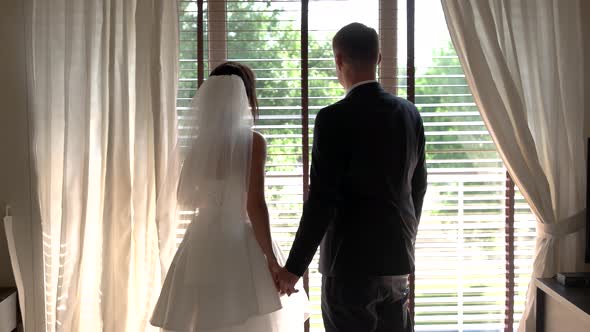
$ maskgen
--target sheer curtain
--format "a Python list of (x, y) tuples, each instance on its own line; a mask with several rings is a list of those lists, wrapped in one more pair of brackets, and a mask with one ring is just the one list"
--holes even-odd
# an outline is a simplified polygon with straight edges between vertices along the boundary
[[(23, 277), (20, 288), (23, 294), (41, 286), (45, 295), (33, 299), (44, 303), (43, 310), (36, 310), (28, 300), (23, 309), (29, 330), (66, 331), (147, 331), (149, 317), (160, 288), (161, 274), (155, 207), (157, 187), (165, 171), (168, 154), (175, 142), (176, 122), (175, 105), (178, 59), (178, 22), (176, 1), (160, 0), (27, 0), (25, 9), (31, 143), (36, 183), (33, 188), (39, 208), (43, 257), (41, 265), (25, 261), (15, 275), (35, 275), (34, 281)], [(15, 253), (30, 251), (30, 239), (38, 236), (12, 232)]]
[[(583, 271), (585, 198), (585, 151), (584, 122), (585, 118), (584, 89), (582, 14), (580, 0), (486, 0), (480, 1), (442, 0), (447, 22), (453, 41), (477, 104), (487, 126), (510, 173), (528, 201), (538, 220), (538, 233), (537, 248), (533, 269), (533, 277), (552, 277), (556, 272)], [(525, 312), (519, 330), (534, 331), (534, 284), (530, 283)]]

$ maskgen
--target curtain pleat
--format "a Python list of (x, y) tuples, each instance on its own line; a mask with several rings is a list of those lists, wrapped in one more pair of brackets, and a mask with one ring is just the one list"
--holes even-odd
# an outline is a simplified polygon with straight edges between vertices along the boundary
[(45, 325), (45, 331), (148, 331), (151, 311), (159, 293), (162, 272), (155, 210), (157, 185), (162, 179), (170, 150), (176, 139), (176, 118), (175, 103), (178, 73), (178, 15), (175, 1), (157, 0), (61, 0), (51, 1), (27, 0), (26, 7), (29, 94), (30, 98), (31, 145), (36, 183), (34, 187), (40, 215), (39, 237), (12, 231), (13, 253), (29, 251), (30, 239), (42, 238), (42, 264), (19, 264), (18, 275), (29, 274), (43, 276), (37, 279), (21, 278), (19, 289), (24, 294), (41, 285), (45, 296), (34, 300), (44, 302), (44, 313), (25, 302), (24, 315), (45, 323), (30, 327), (33, 332)]

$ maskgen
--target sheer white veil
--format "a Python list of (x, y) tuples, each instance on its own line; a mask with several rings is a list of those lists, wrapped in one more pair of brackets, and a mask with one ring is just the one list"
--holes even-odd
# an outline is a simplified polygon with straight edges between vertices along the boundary
[(181, 121), (177, 145), (173, 151), (166, 173), (166, 177), (158, 193), (156, 214), (158, 227), (162, 273), (166, 274), (176, 250), (178, 222), (188, 223), (194, 221), (204, 211), (216, 211), (216, 215), (206, 219), (237, 221), (246, 219), (246, 198), (250, 166), (253, 120), (244, 84), (240, 76), (231, 76), (212, 76), (203, 83), (192, 100), (186, 120)]

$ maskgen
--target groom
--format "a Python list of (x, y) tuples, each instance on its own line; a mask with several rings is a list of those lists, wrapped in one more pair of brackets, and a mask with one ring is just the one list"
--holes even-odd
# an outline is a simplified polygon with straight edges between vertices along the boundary
[(414, 246), (426, 188), (425, 141), (422, 120), (414, 105), (385, 91), (376, 80), (376, 67), (381, 58), (376, 30), (357, 23), (353, 23), (342, 28), (332, 40), (339, 83), (348, 91), (344, 99), (321, 110), (316, 117), (315, 124), (309, 197), (304, 206), (301, 221), (287, 263), (278, 275), (281, 292), (289, 294), (296, 291), (293, 286), (305, 272), (321, 242), (320, 269), (322, 276), (322, 311), (326, 332), (414, 331), (408, 308), (408, 275), (414, 271)]

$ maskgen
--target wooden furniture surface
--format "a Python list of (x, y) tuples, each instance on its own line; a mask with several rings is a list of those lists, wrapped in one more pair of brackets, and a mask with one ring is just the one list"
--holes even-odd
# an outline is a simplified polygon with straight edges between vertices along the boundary
[(17, 327), (17, 292), (15, 288), (0, 288), (0, 332), (9, 332), (14, 331)]
[(555, 332), (559, 331), (578, 332), (590, 332), (590, 288), (581, 288), (565, 287), (560, 284), (553, 278), (542, 278), (535, 281), (537, 291), (536, 316), (537, 332)]

